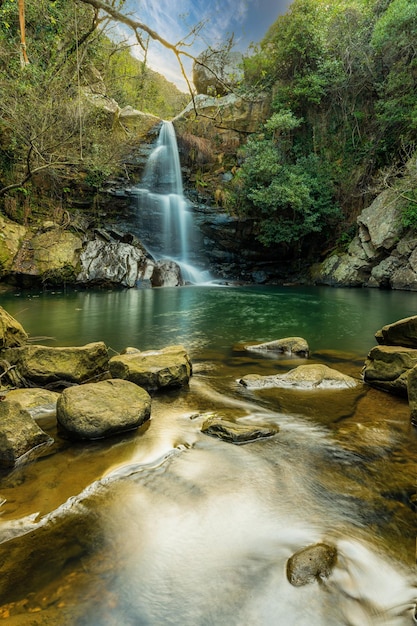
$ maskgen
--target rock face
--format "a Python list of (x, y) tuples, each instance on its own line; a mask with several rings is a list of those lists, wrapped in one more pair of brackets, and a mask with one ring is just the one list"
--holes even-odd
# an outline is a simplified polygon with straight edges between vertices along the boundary
[(337, 561), (337, 551), (334, 546), (323, 543), (319, 543), (302, 549), (295, 553), (287, 562), (287, 577), (290, 583), (295, 586), (301, 586), (312, 583), (316, 581), (323, 581), (329, 577)]
[(134, 353), (122, 354), (111, 358), (109, 364), (111, 374), (115, 378), (119, 378), (130, 381), (148, 390), (156, 390), (173, 387), (181, 387), (188, 384), (192, 371), (191, 362), (185, 348), (179, 345), (155, 351), (147, 351)]
[(99, 439), (137, 428), (150, 418), (151, 399), (148, 393), (136, 385), (127, 381), (111, 379), (99, 382), (82, 385), (65, 389), (60, 396), (57, 403), (57, 421), (67, 435), (79, 439)]
[(271, 437), (279, 432), (279, 427), (274, 424), (252, 424), (241, 422), (234, 422), (213, 417), (204, 422), (201, 429), (203, 433), (223, 440), (224, 441), (237, 444), (247, 443), (259, 439)]
[(107, 348), (103, 342), (96, 342), (79, 347), (52, 347), (40, 345), (29, 345), (22, 347), (3, 350), (0, 355), (4, 359), (15, 368), (22, 381), (22, 386), (29, 384), (42, 385), (40, 386), (53, 385), (78, 384), (105, 375), (108, 371), (108, 355)]
[(31, 460), (38, 454), (42, 452), (45, 447), (50, 445), (54, 442), (45, 432), (40, 429), (29, 413), (21, 408), (20, 404), (12, 401), (5, 400), (0, 403), (0, 466), (6, 468), (12, 468), (17, 464), (27, 460)]
[(201, 94), (196, 96), (192, 102), (172, 121), (179, 135), (187, 129), (187, 120), (194, 121), (197, 113), (207, 117), (211, 121), (205, 132), (209, 134), (223, 136), (234, 139), (238, 137), (229, 131), (250, 133), (258, 130), (260, 125), (269, 117), (270, 107), (270, 101), (264, 94), (260, 94), (255, 100), (245, 100), (233, 94), (229, 94), (222, 97), (215, 97)]
[(28, 336), (19, 322), (12, 317), (6, 310), (0, 307), (0, 349), (12, 348), (22, 346), (28, 341)]
[(308, 357), (309, 353), (309, 347), (307, 342), (305, 339), (298, 337), (290, 337), (263, 343), (245, 346), (245, 350), (250, 351), (270, 353), (275, 353), (294, 354), (305, 357)]
[(198, 94), (204, 94), (214, 96), (223, 96), (230, 92), (238, 83), (243, 77), (243, 71), (242, 67), (243, 58), (241, 53), (230, 51), (208, 49), (201, 53), (193, 65), (193, 82)]
[(417, 290), (417, 238), (412, 231), (406, 231), (401, 222), (402, 197), (391, 190), (385, 190), (357, 218), (358, 233), (350, 244), (346, 253), (337, 253), (330, 256), (321, 264), (313, 267), (311, 271), (312, 278), (316, 283), (340, 286), (360, 286), (412, 290)]
[(278, 387), (300, 389), (304, 390), (309, 389), (345, 389), (357, 386), (358, 382), (353, 378), (333, 369), (321, 364), (313, 364), (309, 365), (302, 365), (289, 371), (288, 373), (282, 375), (262, 376), (254, 374), (246, 376), (239, 380), (240, 384), (250, 389), (257, 389)]

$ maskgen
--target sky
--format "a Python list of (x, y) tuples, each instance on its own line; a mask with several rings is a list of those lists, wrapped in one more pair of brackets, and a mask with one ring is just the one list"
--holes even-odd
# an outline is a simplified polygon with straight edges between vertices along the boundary
[[(132, 16), (146, 24), (171, 43), (176, 43), (186, 36), (195, 25), (204, 20), (204, 27), (200, 32), (199, 37), (187, 51), (195, 55), (210, 46), (215, 48), (217, 43), (223, 42), (234, 32), (235, 50), (246, 51), (250, 43), (258, 43), (279, 15), (285, 13), (292, 0), (128, 0), (124, 6)], [(174, 82), (183, 92), (187, 89), (174, 55), (157, 42), (151, 42), (148, 56), (148, 63), (151, 68), (166, 76), (169, 81)], [(187, 73), (191, 79), (192, 62), (185, 62)], [(133, 36), (129, 35), (131, 43), (135, 41)], [(138, 50), (136, 56), (140, 56)]]

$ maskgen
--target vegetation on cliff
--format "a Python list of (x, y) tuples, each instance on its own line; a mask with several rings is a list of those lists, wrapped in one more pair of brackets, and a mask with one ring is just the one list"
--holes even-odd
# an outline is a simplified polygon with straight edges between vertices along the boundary
[[(245, 60), (246, 79), (243, 88), (249, 93), (263, 90), (271, 94), (273, 113), (260, 134), (251, 137), (243, 153), (244, 160), (239, 175), (234, 182), (237, 212), (259, 219), (259, 239), (270, 245), (285, 241), (311, 244), (308, 234), (322, 232), (322, 237), (315, 235), (315, 242), (324, 245), (345, 239), (351, 225), (364, 205), (385, 186), (396, 185), (401, 178), (401, 192), (408, 198), (404, 218), (408, 224), (417, 224), (417, 189), (416, 168), (407, 167), (416, 150), (417, 129), (417, 5), (414, 0), (336, 0), (330, 3), (326, 0), (294, 0), (286, 14), (278, 18), (252, 56)], [(344, 214), (336, 230), (337, 205)]]

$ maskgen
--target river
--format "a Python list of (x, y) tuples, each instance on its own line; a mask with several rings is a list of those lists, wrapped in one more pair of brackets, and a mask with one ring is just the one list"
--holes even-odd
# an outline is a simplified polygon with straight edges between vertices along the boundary
[[(111, 355), (130, 345), (144, 350), (182, 343), (188, 350), (195, 369), (188, 388), (153, 396), (151, 421), (137, 432), (100, 442), (71, 444), (59, 438), (52, 413), (40, 418), (39, 423), (56, 441), (47, 455), (0, 477), (0, 575), (8, 580), (7, 597), (0, 597), (0, 619), (10, 625), (143, 626), (347, 626), (412, 625), (415, 600), (417, 441), (406, 400), (364, 386), (342, 391), (247, 390), (236, 383), (243, 375), (280, 373), (308, 361), (298, 358), (270, 358), (243, 350), (243, 344), (293, 336), (305, 337), (311, 348), (310, 362), (324, 363), (360, 380), (364, 358), (375, 342), (374, 333), (385, 324), (417, 313), (417, 293), (372, 290), (288, 287), (225, 287), (212, 285), (180, 288), (16, 293), (0, 295), (0, 305), (20, 321), (34, 342), (60, 346), (104, 340)], [(286, 561), (296, 551), (315, 542), (330, 542), (339, 551), (336, 566), (327, 581), (294, 588), (286, 578)], [(201, 433), (202, 422), (213, 413), (233, 420), (274, 422), (281, 429), (273, 438), (236, 446)]]

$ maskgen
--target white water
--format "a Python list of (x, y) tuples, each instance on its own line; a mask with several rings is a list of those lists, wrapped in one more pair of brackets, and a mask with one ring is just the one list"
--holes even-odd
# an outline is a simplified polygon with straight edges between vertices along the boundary
[(171, 122), (164, 121), (155, 147), (149, 156), (140, 185), (135, 189), (138, 199), (138, 209), (139, 237), (143, 242), (150, 254), (156, 259), (172, 259), (180, 266), (184, 281), (196, 284), (207, 283), (210, 279), (208, 272), (194, 262), (194, 257), (199, 257), (199, 234), (193, 224), (192, 214), (189, 210), (189, 204), (184, 196), (180, 163), (175, 130)]

